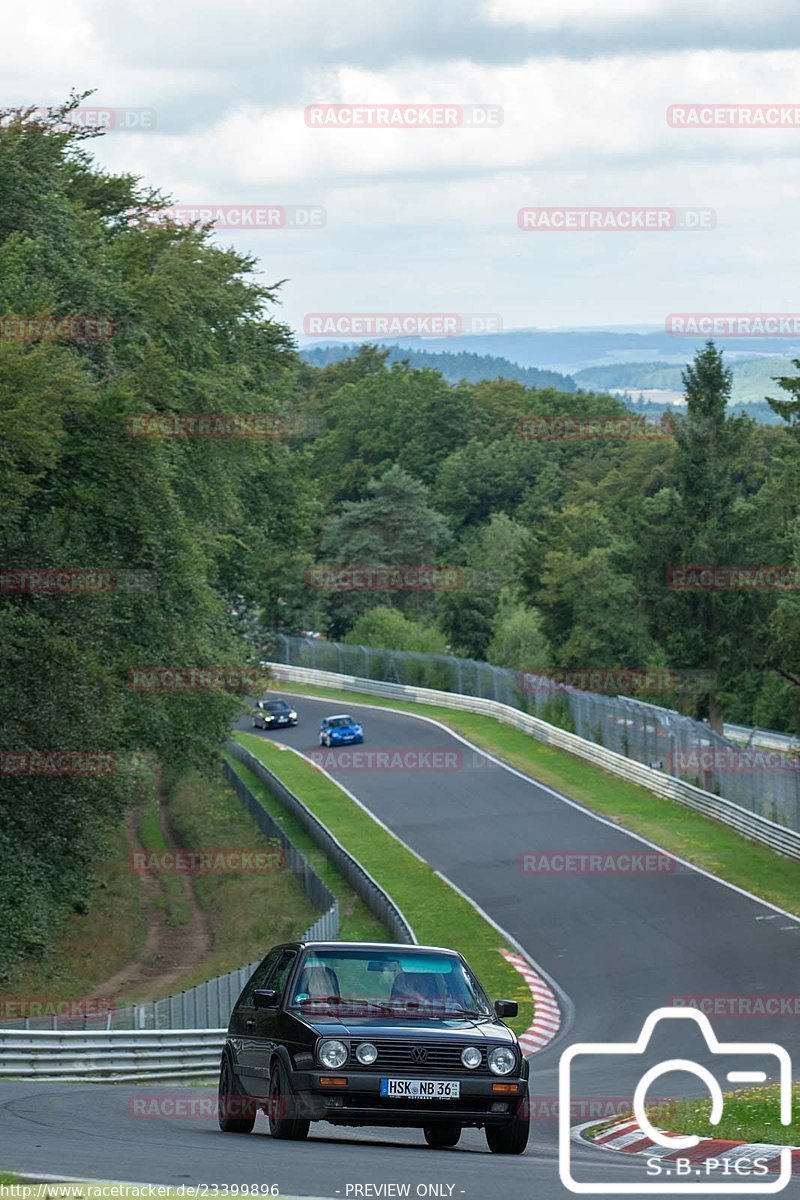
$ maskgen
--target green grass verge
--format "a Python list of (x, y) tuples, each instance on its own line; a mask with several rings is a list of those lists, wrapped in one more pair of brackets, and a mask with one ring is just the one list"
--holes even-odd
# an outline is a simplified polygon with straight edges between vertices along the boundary
[(710, 1120), (711, 1098), (677, 1101), (670, 1108), (667, 1127), (669, 1132), (745, 1142), (764, 1142), (800, 1147), (800, 1082), (793, 1087), (792, 1125), (787, 1126), (780, 1124), (780, 1090), (777, 1085), (763, 1088), (741, 1089), (725, 1095), (723, 1117), (718, 1125), (711, 1125)]
[(724, 824), (705, 817), (676, 802), (658, 797), (643, 788), (621, 779), (565, 751), (550, 746), (491, 717), (459, 712), (436, 706), (397, 701), (350, 692), (287, 683), (284, 690), (276, 680), (276, 689), (346, 702), (375, 705), (430, 716), (506, 762), (622, 826), (645, 837), (694, 864), (773, 903), (800, 917), (800, 864), (746, 838)]
[(338, 785), (298, 756), (280, 749), (273, 743), (248, 734), (236, 734), (237, 739), (276, 774), (320, 819), (389, 894), (407, 917), (421, 943), (453, 947), (464, 954), (492, 998), (516, 999), (520, 1006), (519, 1017), (509, 1023), (518, 1033), (528, 1028), (533, 1016), (533, 1003), (525, 981), (498, 953), (498, 947), (510, 948), (502, 937), (467, 901), (436, 875), (432, 867), (418, 859), (347, 796)]
[(240, 775), (254, 794), (295, 845), (304, 855), (310, 865), (326, 884), (339, 902), (340, 916), (340, 935), (342, 940), (359, 941), (381, 941), (392, 940), (389, 930), (371, 911), (326, 855), (316, 845), (297, 820), (261, 782), (256, 775), (238, 761), (227, 756), (230, 764)]

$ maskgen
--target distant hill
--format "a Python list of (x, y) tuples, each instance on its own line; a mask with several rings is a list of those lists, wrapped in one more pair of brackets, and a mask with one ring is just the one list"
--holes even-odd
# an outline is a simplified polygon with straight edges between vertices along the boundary
[[(381, 346), (389, 352), (388, 363), (407, 361), (412, 367), (418, 369), (427, 368), (437, 370), (451, 384), (464, 380), (471, 383), (500, 378), (517, 381), (527, 387), (538, 388), (554, 388), (564, 392), (575, 392), (579, 388), (572, 377), (548, 370), (521, 366), (506, 359), (490, 355), (465, 352), (441, 353), (420, 350), (402, 349), (395, 346)], [(300, 357), (311, 366), (323, 367), (353, 355), (358, 349), (358, 345), (337, 345), (300, 350)]]
[[(575, 373), (574, 378), (580, 388), (589, 390), (626, 389), (635, 397), (637, 393), (657, 389), (682, 391), (681, 368), (662, 362), (626, 363), (612, 366), (590, 367)], [(789, 358), (769, 356), (729, 362), (733, 372), (732, 405), (763, 405), (766, 397), (778, 398), (782, 393), (773, 379), (777, 376), (794, 376), (798, 373)]]

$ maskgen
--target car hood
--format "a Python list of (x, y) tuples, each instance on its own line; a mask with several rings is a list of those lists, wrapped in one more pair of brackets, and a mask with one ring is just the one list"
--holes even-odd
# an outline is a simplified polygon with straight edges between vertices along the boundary
[(451, 1039), (463, 1043), (465, 1038), (471, 1041), (490, 1038), (493, 1042), (516, 1043), (516, 1036), (502, 1022), (488, 1018), (426, 1018), (410, 1019), (403, 1017), (355, 1017), (321, 1016), (301, 1018), (304, 1023), (320, 1036), (362, 1038), (366, 1040), (386, 1038), (420, 1038), (440, 1041)]

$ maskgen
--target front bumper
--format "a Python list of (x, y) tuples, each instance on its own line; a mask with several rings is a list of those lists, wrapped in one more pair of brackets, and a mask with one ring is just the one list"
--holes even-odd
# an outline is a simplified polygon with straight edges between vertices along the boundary
[[(454, 1100), (431, 1101), (417, 1098), (402, 1099), (380, 1096), (380, 1084), (386, 1073), (312, 1070), (293, 1072), (291, 1081), (293, 1093), (301, 1111), (313, 1119), (323, 1119), (336, 1124), (407, 1126), (420, 1128), (439, 1121), (455, 1121), (472, 1126), (501, 1125), (507, 1123), (527, 1097), (527, 1080), (518, 1076), (511, 1077), (459, 1076), (460, 1096)], [(321, 1078), (347, 1078), (347, 1085), (322, 1085)], [(515, 1086), (513, 1092), (498, 1092), (492, 1088), (499, 1084)], [(401, 1078), (415, 1078), (410, 1074), (404, 1074)]]

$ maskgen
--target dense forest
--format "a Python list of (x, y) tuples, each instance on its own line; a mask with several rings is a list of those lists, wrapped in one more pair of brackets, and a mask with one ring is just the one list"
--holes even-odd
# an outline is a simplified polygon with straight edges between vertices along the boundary
[[(554, 387), (563, 392), (575, 392), (578, 384), (570, 377), (551, 370), (522, 366), (507, 359), (488, 354), (441, 352), (378, 345), (378, 349), (387, 353), (386, 363), (406, 362), (413, 368), (429, 368), (437, 371), (448, 383), (471, 382), (502, 378), (516, 381), (532, 388)], [(300, 350), (301, 359), (313, 366), (324, 367), (357, 354), (360, 347), (356, 345), (328, 345)]]
[[(61, 915), (86, 903), (94, 864), (135, 793), (142, 755), (178, 765), (212, 760), (248, 685), (227, 677), (254, 660), (240, 629), (294, 632), (310, 627), (336, 638), (483, 658), (516, 668), (664, 667), (711, 672), (711, 688), (686, 700), (697, 714), (797, 729), (800, 674), (800, 593), (793, 589), (683, 591), (667, 586), (668, 568), (685, 564), (788, 565), (800, 557), (800, 384), (794, 375), (774, 389), (781, 426), (765, 427), (728, 411), (731, 377), (713, 344), (701, 351), (686, 375), (687, 411), (654, 433), (652, 425), (619, 440), (533, 437), (531, 418), (624, 416), (625, 406), (607, 397), (500, 379), (450, 384), (438, 371), (388, 359), (375, 347), (319, 368), (301, 360), (289, 329), (273, 316), (279, 290), (256, 282), (256, 261), (221, 246), (209, 230), (148, 219), (169, 201), (131, 177), (108, 175), (93, 165), (85, 137), (53, 117), (5, 113), (0, 128), (0, 396), (2, 431), (0, 629), (3, 787), (0, 805), (0, 973), (45, 948)], [(443, 590), (325, 590), (313, 569), (325, 565), (459, 565), (464, 586)], [(131, 686), (132, 671), (226, 669), (218, 685), (141, 691)], [(103, 756), (104, 768), (68, 772), (46, 757), (32, 770), (30, 752), (56, 750)]]

